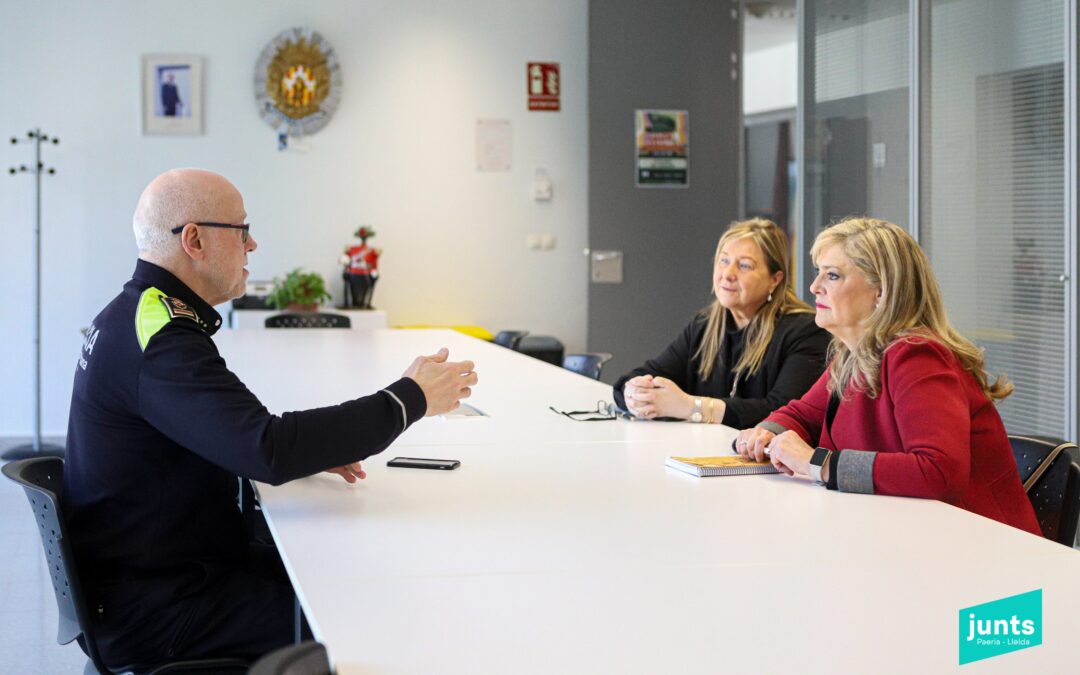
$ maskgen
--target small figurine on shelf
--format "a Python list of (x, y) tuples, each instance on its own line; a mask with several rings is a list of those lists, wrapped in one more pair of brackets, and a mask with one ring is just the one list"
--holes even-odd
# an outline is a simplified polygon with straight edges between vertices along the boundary
[(344, 268), (343, 276), (346, 292), (345, 307), (372, 309), (371, 301), (375, 284), (378, 278), (378, 260), (383, 250), (368, 246), (367, 240), (375, 235), (374, 229), (366, 225), (360, 227), (353, 235), (361, 240), (360, 246), (346, 247), (344, 255), (339, 259)]

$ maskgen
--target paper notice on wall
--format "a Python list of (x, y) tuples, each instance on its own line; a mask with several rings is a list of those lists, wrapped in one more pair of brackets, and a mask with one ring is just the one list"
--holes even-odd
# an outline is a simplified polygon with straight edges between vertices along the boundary
[(512, 136), (510, 120), (489, 120), (479, 119), (476, 125), (476, 162), (478, 171), (509, 171), (511, 167), (512, 151)]
[(662, 110), (637, 110), (635, 114), (636, 182), (637, 187), (656, 187), (681, 188), (688, 187), (689, 176), (688, 155), (688, 111)]

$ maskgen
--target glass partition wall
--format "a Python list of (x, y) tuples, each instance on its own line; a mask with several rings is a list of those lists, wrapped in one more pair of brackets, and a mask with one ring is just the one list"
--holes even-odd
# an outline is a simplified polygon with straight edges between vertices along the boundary
[(1064, 99), (1065, 3), (1060, 0), (1012, 0), (987, 11), (987, 2), (972, 0), (932, 0), (923, 4), (923, 75), (920, 88), (921, 131), (919, 240), (933, 263), (952, 320), (958, 329), (985, 349), (990, 369), (1008, 374), (1017, 388), (999, 407), (1009, 433), (1066, 435), (1067, 342), (1066, 337), (1066, 259)]
[(828, 0), (802, 3), (803, 29), (801, 46), (803, 58), (801, 109), (802, 124), (804, 205), (798, 246), (802, 253), (796, 275), (801, 291), (807, 299), (811, 298), (808, 287), (813, 275), (808, 249), (815, 236), (829, 224), (846, 216), (871, 214), (908, 226), (910, 93), (909, 40), (909, 0)]
[[(800, 238), (801, 263), (809, 270), (808, 245), (822, 228), (846, 215), (865, 214), (890, 220), (910, 230), (930, 256), (954, 326), (984, 349), (990, 371), (1006, 374), (1016, 385), (1015, 393), (998, 406), (1009, 432), (1076, 439), (1074, 288), (1075, 163), (1073, 67), (1076, 45), (1068, 36), (1075, 31), (1075, 0), (870, 0), (863, 2), (837, 0), (801, 3), (801, 146), (803, 151)], [(801, 287), (808, 296), (809, 273), (799, 275)]]

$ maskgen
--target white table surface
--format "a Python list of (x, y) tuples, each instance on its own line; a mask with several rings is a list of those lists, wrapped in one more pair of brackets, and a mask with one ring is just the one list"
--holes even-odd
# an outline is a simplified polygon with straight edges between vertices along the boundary
[[(663, 467), (667, 455), (728, 452), (734, 431), (720, 426), (634, 422), (572, 422), (545, 409), (548, 404), (581, 410), (610, 395), (605, 386), (501, 348), (446, 331), (300, 331), (230, 333), (216, 338), (229, 364), (274, 412), (331, 403), (375, 390), (399, 376), (413, 355), (449, 345), (452, 358), (475, 359), (481, 381), (471, 402), (492, 416), (488, 419), (424, 419), (384, 453), (364, 463), (370, 477), (355, 487), (326, 474), (275, 487), (259, 485), (263, 507), (317, 638), (326, 644), (341, 673), (951, 672), (1080, 672), (1080, 555), (1064, 547), (936, 501), (836, 493), (779, 475), (699, 479)], [(1042, 646), (958, 667), (958, 609), (1039, 588), (1044, 591)], [(399, 454), (459, 459), (463, 466), (451, 472), (387, 468), (384, 460)]]
[(733, 440), (731, 430), (720, 426), (629, 421), (609, 422), (577, 422), (551, 412), (549, 405), (566, 411), (595, 409), (598, 400), (612, 401), (610, 386), (484, 341), (449, 330), (379, 330), (355, 332), (332, 329), (298, 329), (248, 333), (220, 331), (213, 337), (227, 363), (273, 413), (333, 404), (377, 391), (400, 377), (416, 355), (433, 353), (446, 345), (452, 360), (470, 359), (475, 362), (480, 384), (467, 402), (486, 413), (486, 418), (429, 418), (405, 431), (394, 446), (506, 443), (526, 439), (560, 442), (670, 441), (673, 427), (680, 429), (679, 437), (696, 448), (712, 452)]

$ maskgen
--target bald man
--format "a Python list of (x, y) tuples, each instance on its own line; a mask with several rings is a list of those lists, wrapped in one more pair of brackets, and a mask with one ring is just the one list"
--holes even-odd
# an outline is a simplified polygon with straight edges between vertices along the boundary
[(187, 658), (230, 656), (252, 659), (294, 639), (293, 593), (276, 557), (249, 543), (236, 501), (238, 476), (275, 484), (331, 469), (351, 483), (365, 476), (358, 461), (383, 450), (415, 420), (454, 409), (478, 381), (471, 362), (448, 362), (446, 350), (414, 360), (400, 379), (376, 393), (330, 407), (272, 415), (226, 366), (211, 338), (222, 322), (213, 306), (244, 294), (247, 258), (258, 246), (247, 225), (243, 199), (234, 186), (218, 174), (192, 169), (169, 171), (151, 182), (139, 199), (132, 223), (139, 254), (133, 277), (93, 321), (76, 367), (69, 426), (63, 495), (72, 543), (90, 602), (99, 651), (107, 665), (146, 667)]

